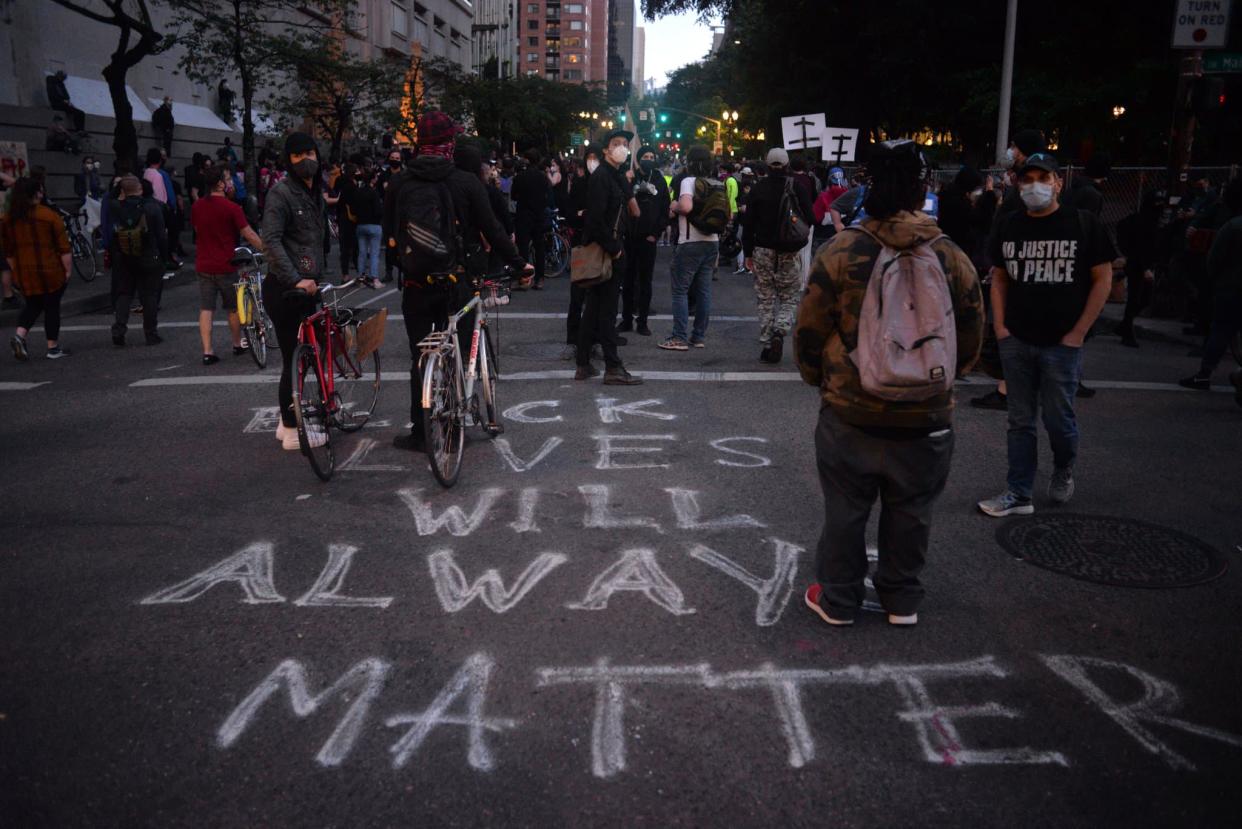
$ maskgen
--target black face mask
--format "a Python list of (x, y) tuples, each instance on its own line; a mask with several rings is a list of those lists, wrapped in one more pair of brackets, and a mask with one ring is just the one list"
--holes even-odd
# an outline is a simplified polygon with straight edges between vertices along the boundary
[(656, 161), (652, 159), (642, 159), (639, 163), (642, 170), (646, 173), (650, 174), (656, 169)]
[(401, 162), (398, 160), (390, 160), (387, 165), (392, 169), (399, 169), (401, 166)]

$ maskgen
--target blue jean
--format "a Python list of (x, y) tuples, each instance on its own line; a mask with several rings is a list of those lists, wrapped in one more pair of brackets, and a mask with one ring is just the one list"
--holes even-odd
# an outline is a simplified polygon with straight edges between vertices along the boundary
[(1031, 497), (1038, 463), (1038, 450), (1036, 417), (1042, 407), (1042, 419), (1053, 453), (1056, 469), (1072, 469), (1078, 452), (1079, 434), (1073, 404), (1081, 373), (1082, 349), (1063, 345), (1036, 346), (1009, 335), (998, 344), (1008, 391), (1008, 489), (1020, 497)]
[(687, 329), (689, 321), (688, 295), (693, 292), (695, 298), (695, 317), (693, 331), (689, 341), (700, 341), (704, 339), (709, 319), (711, 293), (711, 278), (718, 254), (718, 242), (688, 242), (676, 245), (671, 268), (671, 285), (673, 328), (672, 337), (687, 342)]
[(380, 225), (374, 224), (359, 224), (356, 230), (358, 248), (357, 269), (360, 276), (378, 278), (382, 272), (382, 265), (380, 257), (380, 248), (382, 229)]

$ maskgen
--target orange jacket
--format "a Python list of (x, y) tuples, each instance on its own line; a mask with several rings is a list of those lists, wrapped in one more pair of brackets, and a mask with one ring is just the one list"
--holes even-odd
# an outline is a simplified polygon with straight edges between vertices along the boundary
[(61, 217), (50, 208), (42, 204), (35, 206), (32, 216), (20, 219), (9, 215), (0, 220), (0, 247), (14, 266), (14, 281), (23, 295), (53, 294), (65, 286), (67, 278), (61, 257), (71, 251), (70, 243)]

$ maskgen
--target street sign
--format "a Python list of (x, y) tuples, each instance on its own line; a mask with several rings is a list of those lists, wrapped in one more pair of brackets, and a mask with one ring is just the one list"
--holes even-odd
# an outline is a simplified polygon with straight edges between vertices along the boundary
[(648, 121), (648, 112), (645, 108), (639, 111), (638, 116), (639, 120), (644, 122)]
[(781, 118), (784, 148), (788, 150), (800, 150), (821, 146), (821, 135), (826, 124), (826, 117), (824, 113), (800, 115)]
[(827, 127), (822, 131), (822, 152), (824, 161), (836, 164), (855, 161), (857, 141), (859, 129)]
[(580, 133), (572, 133), (571, 136), (571, 144), (574, 146), (582, 146), (584, 142), (584, 135)]
[(1242, 53), (1213, 53), (1204, 56), (1202, 71), (1207, 74), (1237, 74), (1242, 73)]
[(1178, 0), (1173, 30), (1172, 43), (1173, 48), (1182, 49), (1219, 49), (1227, 46), (1231, 0)]
[(721, 140), (714, 140), (713, 145), (712, 151), (713, 155), (719, 156), (723, 154), (723, 144)]
[(0, 171), (15, 177), (23, 177), (28, 171), (29, 164), (26, 142), (9, 141), (0, 141)]

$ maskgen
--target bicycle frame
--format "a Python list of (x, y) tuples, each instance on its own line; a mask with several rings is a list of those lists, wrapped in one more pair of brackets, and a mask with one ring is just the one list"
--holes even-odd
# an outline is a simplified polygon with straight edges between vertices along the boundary
[[(481, 292), (476, 290), (470, 300), (450, 318), (445, 331), (433, 331), (418, 344), (420, 351), (424, 355), (431, 351), (439, 351), (443, 357), (447, 352), (451, 354), (455, 364), (460, 405), (464, 408), (473, 395), (475, 382), (482, 374), (482, 364), (488, 357), (480, 351), (481, 331), (487, 326), (481, 311), (482, 303)], [(472, 331), (470, 354), (464, 372), (456, 324), (472, 311), (475, 315)], [(424, 408), (430, 408), (433, 390), (431, 377), (424, 377), (421, 404)]]
[[(298, 333), (298, 344), (310, 345), (315, 355), (316, 365), (325, 396), (328, 401), (328, 411), (324, 414), (334, 419), (340, 407), (335, 392), (335, 350), (337, 346), (344, 346), (344, 337), (341, 327), (336, 318), (337, 293), (358, 281), (352, 280), (340, 286), (326, 286), (323, 290), (333, 293), (333, 298), (325, 302), (321, 308), (303, 320)], [(356, 375), (361, 375), (360, 366), (355, 363), (347, 348), (342, 347), (339, 352), (350, 370)], [(316, 329), (317, 323), (323, 323), (323, 342), (322, 347)]]

